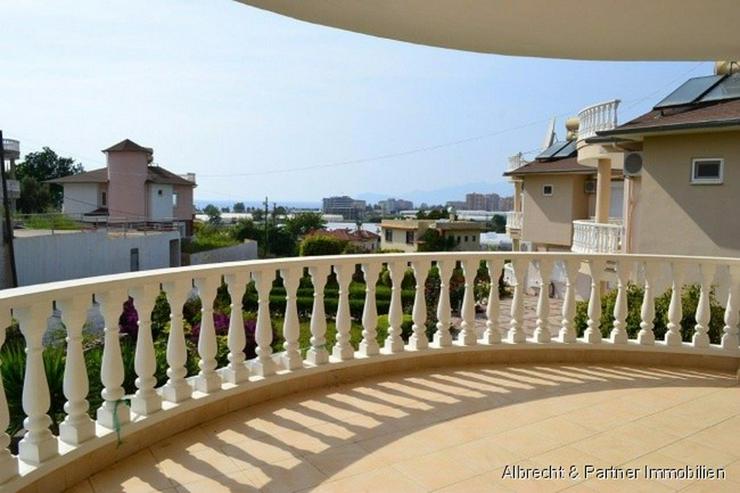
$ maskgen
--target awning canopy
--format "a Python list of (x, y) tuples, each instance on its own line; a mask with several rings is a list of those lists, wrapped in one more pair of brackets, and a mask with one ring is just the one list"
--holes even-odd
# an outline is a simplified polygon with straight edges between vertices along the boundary
[(426, 45), (469, 51), (521, 56), (602, 60), (740, 60), (740, 0), (677, 1), (673, 0), (351, 0), (237, 0), (243, 3), (309, 22), (376, 36)]

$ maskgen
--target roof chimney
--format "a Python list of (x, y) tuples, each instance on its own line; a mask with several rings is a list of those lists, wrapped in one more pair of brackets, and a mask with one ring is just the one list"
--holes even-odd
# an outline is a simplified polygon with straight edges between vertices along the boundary
[(569, 141), (576, 140), (580, 123), (579, 119), (576, 115), (576, 117), (572, 117), (567, 119), (565, 123), (566, 131), (567, 129), (566, 140)]

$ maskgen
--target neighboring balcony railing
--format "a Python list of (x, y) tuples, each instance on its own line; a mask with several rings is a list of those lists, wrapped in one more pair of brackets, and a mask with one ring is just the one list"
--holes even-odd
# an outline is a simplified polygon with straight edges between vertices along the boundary
[(606, 102), (595, 104), (585, 108), (578, 113), (579, 122), (578, 137), (578, 141), (595, 136), (598, 131), (603, 131), (613, 129), (618, 125), (617, 112), (620, 100), (616, 99)]
[(508, 211), (506, 214), (506, 228), (509, 230), (521, 230), (522, 226), (523, 218), (523, 213), (520, 211)]
[(514, 155), (508, 158), (508, 171), (513, 171), (528, 163), (523, 159), (523, 155), (520, 151), (520, 153)]
[(18, 140), (12, 139), (3, 138), (3, 147), (5, 152), (20, 153), (20, 143)]
[[(416, 358), (432, 358), (434, 354), (462, 353), (457, 365), (485, 352), (514, 351), (523, 359), (539, 352), (548, 361), (577, 350), (579, 360), (591, 361), (583, 351), (628, 355), (656, 353), (657, 359), (673, 353), (688, 361), (728, 361), (736, 366), (738, 355), (738, 288), (740, 284), (740, 258), (707, 258), (519, 252), (438, 252), (432, 253), (304, 257), (224, 263), (122, 274), (36, 285), (0, 291), (0, 348), (12, 319), (23, 336), (25, 359), (21, 411), (26, 417), (17, 457), (9, 452), (10, 437), (5, 433), (10, 419), (5, 393), (0, 385), (0, 482), (2, 491), (60, 491), (66, 488), (64, 471), (92, 474), (104, 466), (109, 454), (94, 455), (122, 443), (129, 454), (146, 445), (147, 437), (165, 434), (169, 417), (186, 417), (190, 427), (212, 416), (217, 403), (224, 411), (271, 396), (269, 385), (292, 388), (337, 381), (339, 368), (361, 374), (358, 366), (379, 364)], [(46, 376), (44, 336), (51, 311), (59, 311), (66, 330), (63, 387), (53, 389), (55, 398), (67, 400), (58, 435), (52, 433), (49, 411), (52, 398)], [(559, 333), (551, 335), (547, 289), (540, 289), (533, 336), (528, 338), (524, 328), (524, 276), (534, 264), (547, 286), (556, 267), (567, 277)], [(485, 323), (479, 330), (476, 325), (475, 279), (482, 267), (492, 279), (498, 278), (508, 261), (512, 276), (511, 322), (504, 328), (499, 321), (501, 306), (497, 282), (488, 284)], [(170, 319), (166, 349), (167, 382), (158, 387), (155, 375), (158, 364), (152, 333), (152, 312), (159, 295), (166, 297)], [(725, 326), (720, 345), (709, 343), (710, 293), (715, 273), (721, 270), (733, 288), (726, 300)], [(182, 306), (194, 295), (202, 301), (201, 325), (197, 335), (198, 374), (187, 378), (187, 349)], [(220, 368), (217, 362), (218, 343), (214, 322), (214, 299), (223, 287), (233, 300), (227, 337), (228, 363)], [(667, 332), (657, 340), (653, 330), (655, 283), (658, 272), (669, 272), (671, 292)], [(122, 306), (130, 297), (139, 317), (134, 362), (124, 365), (119, 328)], [(256, 358), (245, 360), (246, 338), (240, 303), (251, 280), (257, 295)], [(310, 277), (313, 293), (310, 320), (311, 339), (305, 357), (301, 354), (297, 291), (305, 275)], [(102, 357), (86, 361), (83, 328), (93, 303), (105, 322)], [(388, 270), (391, 284), (388, 337), (379, 342), (375, 285), (384, 268)], [(641, 307), (642, 327), (636, 339), (630, 339), (626, 329), (628, 284), (633, 279), (645, 288)], [(700, 294), (690, 341), (682, 336), (681, 289), (698, 278)], [(591, 285), (585, 334), (577, 337), (575, 293), (578, 272), (587, 272)], [(607, 264), (618, 281), (613, 327), (601, 327), (601, 298)], [(406, 342), (402, 337), (402, 284), (409, 268), (415, 279), (412, 332)], [(335, 345), (328, 346), (324, 291), (329, 275), (338, 283)], [(457, 265), (464, 279), (459, 328), (452, 326), (449, 282)], [(434, 333), (427, 337), (426, 279), (433, 275), (439, 278)], [(361, 316), (350, 309), (350, 284), (360, 268), (367, 282)], [(92, 418), (89, 412), (87, 366), (93, 364), (91, 375), (100, 375), (103, 401)], [(280, 305), (285, 350), (273, 355), (273, 312)], [(351, 344), (351, 317), (361, 321), (364, 335), (357, 351)], [(286, 292), (279, 302), (270, 296), (278, 275)], [(135, 379), (135, 395), (126, 397), (123, 383)], [(629, 275), (639, 265), (640, 278)], [(197, 413), (207, 405), (209, 412)]]
[(571, 251), (581, 253), (620, 253), (622, 250), (622, 245), (624, 230), (621, 220), (611, 219), (609, 223), (597, 223), (591, 220), (579, 220), (573, 221), (573, 238)]

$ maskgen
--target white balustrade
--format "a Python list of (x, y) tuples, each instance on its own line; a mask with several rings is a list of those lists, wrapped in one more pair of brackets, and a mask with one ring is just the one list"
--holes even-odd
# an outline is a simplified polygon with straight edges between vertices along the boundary
[(631, 269), (629, 260), (619, 260), (616, 265), (617, 287), (617, 292), (613, 314), (614, 318), (613, 327), (610, 336), (612, 344), (627, 344), (628, 340), (628, 334), (626, 330), (626, 319), (628, 314), (627, 297), (627, 287)]
[(451, 319), (451, 314), (449, 284), (454, 266), (454, 260), (439, 260), (437, 263), (438, 272), (440, 280), (440, 284), (439, 297), (437, 309), (437, 318), (436, 331), (433, 338), (434, 344), (438, 347), (444, 347), (452, 345), (452, 336), (450, 331)]
[(498, 281), (503, 268), (503, 259), (495, 259), (486, 261), (486, 266), (490, 280), (489, 292), (486, 310), (486, 328), (483, 335), (482, 343), (490, 345), (500, 343), (502, 338), (499, 323), (500, 306)]
[[(242, 300), (245, 294), (248, 275), (243, 271), (239, 271), (231, 275), (224, 276), (231, 301), (229, 325), (227, 342), (229, 349), (228, 359), (229, 363), (222, 373), (223, 380), (229, 383), (236, 384), (247, 380), (249, 376), (249, 371), (245, 364), (245, 357), (244, 350), (246, 343), (246, 337), (242, 311)], [(288, 319), (288, 311), (286, 307), (286, 322)], [(293, 308), (294, 304), (295, 291), (293, 291)], [(297, 276), (292, 276), (297, 278), (294, 283), (298, 284)], [(286, 306), (291, 303), (286, 299)], [(288, 276), (283, 274), (284, 279)], [(284, 281), (288, 283), (293, 281)]]
[[(0, 361), (0, 485), (9, 481), (18, 475), (18, 462), (16, 457), (12, 455), (8, 448), (12, 439), (6, 432), (10, 422), (10, 418), (2, 375), (2, 361)], [(9, 311), (3, 308), (0, 312), (0, 350), (3, 346), (6, 338), (6, 327), (10, 326), (11, 319)]]
[(425, 295), (425, 285), (429, 270), (431, 265), (429, 261), (420, 260), (412, 262), (412, 267), (415, 279), (415, 292), (413, 309), (412, 314), (413, 323), (412, 328), (412, 334), (409, 339), (409, 348), (415, 350), (423, 350), (428, 348), (429, 342), (426, 333), (426, 327), (427, 315)]
[(116, 429), (130, 421), (129, 407), (124, 400), (125, 392), (122, 385), (125, 377), (119, 337), (119, 320), (123, 303), (127, 297), (126, 292), (123, 288), (118, 288), (95, 295), (96, 299), (100, 305), (105, 324), (101, 376), (103, 387), (101, 394), (103, 402), (97, 411), (97, 420), (100, 425), (110, 429)]
[(67, 400), (64, 409), (67, 414), (64, 420), (59, 426), (59, 436), (62, 441), (72, 445), (78, 445), (96, 436), (94, 422), (88, 414), (89, 404), (87, 400), (89, 389), (89, 383), (82, 343), (82, 333), (91, 299), (90, 295), (78, 295), (73, 297), (59, 300), (57, 306), (61, 311), (61, 317), (67, 332), (66, 343), (66, 353), (63, 388), (64, 394)]
[(135, 382), (137, 390), (131, 401), (131, 410), (138, 414), (145, 415), (153, 413), (161, 409), (161, 396), (155, 391), (156, 379), (154, 375), (156, 370), (156, 361), (151, 326), (151, 315), (159, 289), (159, 285), (151, 284), (146, 284), (140, 287), (133, 288), (130, 293), (133, 298), (138, 316), (138, 328), (135, 355), (135, 370), (137, 377)]
[(577, 220), (573, 222), (573, 237), (571, 251), (579, 253), (618, 253), (622, 251), (624, 228), (620, 220), (608, 223), (597, 223), (591, 220)]
[(541, 277), (540, 287), (538, 297), (536, 327), (534, 333), (534, 341), (541, 343), (550, 342), (551, 338), (548, 319), (549, 315), (549, 296), (550, 278), (553, 266), (553, 261), (547, 257), (537, 261), (538, 265), (538, 269)]
[(396, 353), (404, 351), (404, 343), (401, 336), (402, 311), (402, 302), (401, 297), (402, 283), (405, 273), (406, 264), (403, 262), (396, 261), (388, 263), (388, 268), (392, 283), (391, 292), (391, 299), (388, 316), (389, 326), (384, 348), (388, 353)]
[(528, 267), (529, 263), (526, 259), (514, 258), (511, 263), (514, 278), (513, 293), (510, 315), (511, 315), (510, 328), (508, 334), (508, 340), (512, 343), (522, 343), (526, 342), (526, 334), (523, 329), (524, 301), (524, 285), (523, 281), (525, 271)]
[(320, 365), (328, 363), (329, 359), (329, 355), (326, 346), (326, 332), (327, 328), (324, 304), (324, 289), (329, 271), (329, 265), (318, 265), (316, 266), (310, 266), (308, 270), (314, 287), (314, 294), (312, 312), (310, 324), (310, 330), (312, 335), (310, 339), (310, 347), (307, 353), (307, 360), (314, 365)]
[(296, 296), (300, 278), (301, 270), (294, 268), (281, 269), (280, 274), (283, 279), (283, 283), (286, 291), (286, 302), (285, 315), (283, 327), (283, 333), (285, 340), (285, 350), (282, 356), (283, 363), (286, 369), (291, 370), (295, 370), (302, 367), (302, 363), (298, 344), (300, 328), (300, 323), (298, 315)]
[(578, 113), (579, 125), (577, 138), (579, 141), (596, 136), (599, 131), (610, 130), (617, 127), (618, 123), (617, 113), (620, 100), (615, 99), (586, 107)]
[(463, 303), (461, 313), (462, 317), (460, 341), (464, 346), (471, 346), (477, 344), (477, 335), (475, 325), (475, 314), (474, 299), (475, 279), (479, 263), (477, 259), (473, 258), (464, 260), (462, 263), (463, 274), (465, 279)]
[(523, 213), (520, 211), (506, 211), (506, 228), (511, 231), (512, 230), (521, 230), (523, 223)]
[(351, 330), (351, 320), (349, 304), (349, 285), (352, 279), (353, 269), (354, 266), (343, 264), (335, 265), (335, 273), (339, 287), (338, 296), (338, 304), (336, 318), (336, 330), (337, 334), (335, 346), (333, 347), (332, 356), (340, 361), (346, 361), (354, 358), (354, 350), (350, 344)]
[(222, 381), (220, 376), (216, 371), (217, 342), (214, 323), (213, 303), (221, 280), (211, 276), (196, 278), (194, 283), (201, 301), (201, 315), (200, 328), (197, 347), (200, 360), (198, 364), (200, 370), (194, 381), (196, 390), (205, 393), (211, 393), (220, 389)]
[[(600, 254), (519, 252), (431, 252), (427, 253), (296, 258), (240, 262), (125, 274), (4, 290), (0, 294), (0, 349), (13, 313), (24, 339), (27, 357), (21, 401), (25, 420), (17, 457), (10, 452), (10, 437), (0, 430), (0, 484), (16, 485), (30, 477), (40, 478), (76, 456), (68, 452), (79, 447), (91, 452), (111, 441), (104, 429), (116, 430), (125, 441), (130, 429), (142, 430), (181, 409), (190, 412), (202, 401), (213, 402), (264, 381), (284, 382), (293, 373), (331, 371), (338, 366), (355, 366), (374, 361), (411, 359), (433, 354), (497, 351), (522, 347), (580, 351), (605, 350), (647, 354), (730, 358), (735, 364), (740, 354), (738, 336), (738, 293), (740, 281), (740, 259)], [(50, 431), (50, 391), (44, 367), (42, 343), (52, 305), (60, 309), (67, 335), (63, 388), (66, 401), (58, 438)], [(100, 374), (103, 402), (94, 421), (90, 416), (87, 399), (89, 384), (82, 343), (83, 329), (94, 292), (105, 322)], [(167, 338), (167, 382), (157, 389), (152, 315), (161, 285), (170, 307), (170, 326)], [(196, 285), (202, 303), (201, 326), (197, 349), (200, 373), (186, 378), (187, 349), (182, 308)], [(217, 369), (213, 302), (223, 278), (231, 298), (227, 364)], [(139, 319), (134, 368), (124, 369), (118, 323), (127, 295), (132, 297)], [(310, 320), (311, 341), (304, 362), (298, 345), (300, 329), (297, 296), (302, 276), (309, 271), (315, 292)], [(240, 305), (251, 274), (257, 291), (256, 358), (246, 361), (244, 323)], [(278, 272), (285, 288), (284, 351), (273, 355), (270, 292)], [(377, 340), (378, 307), (375, 286), (383, 265), (388, 265), (391, 282), (388, 337), (381, 352)], [(324, 306), (324, 289), (332, 267), (338, 284), (337, 336), (331, 359), (326, 348), (327, 321)], [(684, 287), (698, 282), (700, 293), (692, 342), (681, 340), (681, 294)], [(549, 280), (563, 270), (566, 283), (558, 338), (550, 338)], [(510, 326), (505, 338), (498, 321), (501, 310), (497, 281), (507, 261), (513, 271)], [(479, 335), (475, 325), (475, 278), (481, 264), (486, 266), (490, 279), (484, 331)], [(404, 312), (401, 296), (402, 281), (409, 265), (415, 278), (412, 332), (406, 341), (401, 329)], [(716, 279), (729, 278), (730, 286), (725, 306), (723, 327), (710, 327), (712, 303), (709, 298)], [(644, 295), (640, 303), (640, 330), (635, 339), (628, 338), (636, 328), (627, 328), (628, 284), (644, 285)], [(665, 340), (655, 341), (654, 329), (658, 286), (671, 287)], [(433, 341), (427, 337), (427, 283), (433, 264), (438, 275), (439, 293)], [(531, 262), (542, 275), (535, 316), (524, 311), (525, 275)], [(590, 282), (585, 333), (579, 339), (576, 328), (576, 281), (580, 275)], [(365, 275), (365, 302), (360, 322), (350, 309), (350, 285), (358, 264)], [(455, 309), (460, 318), (458, 341), (453, 345), (450, 280), (464, 277), (463, 303)], [(601, 327), (601, 301), (606, 289), (616, 289), (612, 327)], [(11, 421), (7, 399), (0, 380), (0, 428), (6, 429)], [(135, 374), (136, 391), (128, 408), (123, 384)], [(363, 338), (356, 349), (349, 339), (353, 325), (362, 322)], [(193, 387), (199, 391), (198, 400), (190, 400)], [(610, 338), (602, 340), (602, 330), (611, 329)]]
[[(361, 266), (365, 279), (366, 286), (362, 320), (363, 330), (362, 334), (363, 338), (359, 345), (359, 351), (361, 355), (368, 357), (379, 354), (379, 345), (377, 341), (377, 323), (376, 286), (381, 268), (380, 264), (372, 263), (363, 263)], [(313, 327), (313, 317), (312, 322)]]
[(185, 378), (187, 371), (185, 367), (187, 359), (187, 349), (183, 325), (183, 306), (186, 301), (191, 288), (189, 284), (182, 280), (177, 280), (163, 284), (170, 310), (170, 331), (167, 342), (166, 355), (168, 366), (167, 372), (168, 380), (162, 388), (162, 395), (164, 400), (174, 403), (178, 403), (191, 398), (192, 388)]

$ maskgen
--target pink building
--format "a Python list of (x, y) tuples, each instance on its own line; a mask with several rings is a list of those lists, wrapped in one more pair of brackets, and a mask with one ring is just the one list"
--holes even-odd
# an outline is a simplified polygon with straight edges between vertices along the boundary
[(99, 223), (183, 223), (188, 237), (192, 232), (192, 225), (194, 212), (193, 199), (193, 190), (195, 186), (195, 174), (189, 173), (184, 177), (152, 164), (153, 149), (141, 146), (130, 140), (126, 139), (102, 151), (107, 155), (107, 167), (49, 181), (64, 186), (63, 213), (85, 221)]

